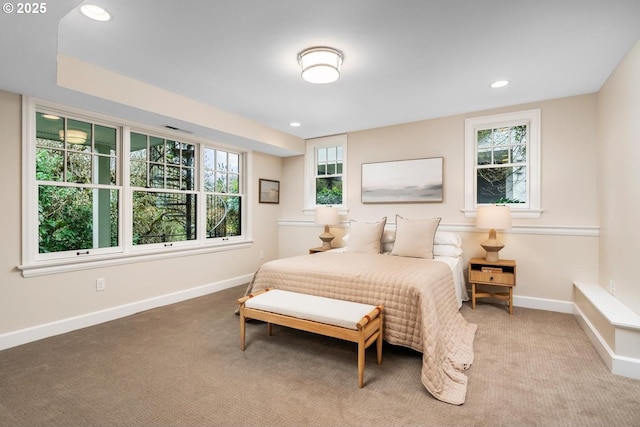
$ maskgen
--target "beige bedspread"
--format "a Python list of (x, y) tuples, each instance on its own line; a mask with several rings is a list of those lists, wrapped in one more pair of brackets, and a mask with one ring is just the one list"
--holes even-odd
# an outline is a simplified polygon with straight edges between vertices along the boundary
[(336, 253), (327, 252), (276, 260), (264, 264), (256, 273), (246, 293), (268, 288), (274, 288), (376, 305), (384, 304), (384, 339), (391, 344), (408, 347), (421, 352), (423, 356), (421, 379), (424, 386), (436, 399), (453, 404), (462, 404), (466, 400), (467, 378), (464, 372), (474, 362), (473, 342), (477, 326), (466, 322), (458, 309), (451, 270), (446, 264), (438, 261), (385, 255), (353, 253)]

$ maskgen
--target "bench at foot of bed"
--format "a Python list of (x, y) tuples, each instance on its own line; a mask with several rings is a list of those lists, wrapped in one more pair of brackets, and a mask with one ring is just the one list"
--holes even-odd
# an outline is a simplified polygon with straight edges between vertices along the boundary
[(241, 350), (245, 350), (245, 319), (252, 319), (266, 321), (268, 334), (272, 334), (272, 324), (274, 324), (358, 343), (358, 384), (361, 389), (364, 385), (365, 350), (376, 341), (377, 353), (377, 363), (382, 364), (383, 322), (383, 307), (274, 289), (268, 289), (239, 299), (240, 328)]

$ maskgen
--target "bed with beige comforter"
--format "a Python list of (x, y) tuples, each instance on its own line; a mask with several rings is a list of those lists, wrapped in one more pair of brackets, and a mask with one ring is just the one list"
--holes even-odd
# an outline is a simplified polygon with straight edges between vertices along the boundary
[(464, 403), (467, 389), (467, 377), (463, 371), (469, 368), (474, 358), (473, 347), (476, 325), (467, 323), (459, 311), (450, 267), (445, 263), (434, 260), (375, 254), (327, 252), (275, 260), (264, 264), (255, 274), (246, 293), (268, 288), (273, 288), (375, 305), (382, 304), (385, 312), (384, 339), (391, 344), (410, 348), (422, 353), (421, 381), (427, 390), (436, 398), (445, 402), (458, 405)]

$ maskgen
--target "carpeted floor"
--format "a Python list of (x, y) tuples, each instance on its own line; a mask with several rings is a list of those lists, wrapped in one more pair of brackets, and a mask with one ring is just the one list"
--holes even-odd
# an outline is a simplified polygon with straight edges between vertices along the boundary
[(440, 402), (429, 395), (420, 382), (421, 354), (385, 344), (382, 366), (375, 364), (375, 345), (368, 350), (364, 389), (357, 388), (356, 344), (274, 326), (274, 336), (267, 337), (265, 324), (248, 324), (246, 352), (240, 352), (235, 300), (243, 294), (245, 286), (238, 287), (0, 352), (0, 426), (486, 426), (640, 426), (640, 381), (611, 375), (572, 315), (516, 308), (510, 317), (504, 307), (480, 302), (474, 312), (466, 303), (461, 311), (467, 320), (479, 326), (475, 342), (475, 362), (467, 372), (469, 383), (466, 403), (458, 407)]

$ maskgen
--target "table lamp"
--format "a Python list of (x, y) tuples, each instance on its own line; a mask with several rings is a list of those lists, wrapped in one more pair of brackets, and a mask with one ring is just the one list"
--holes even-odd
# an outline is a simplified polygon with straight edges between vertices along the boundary
[(486, 250), (486, 255), (485, 259), (490, 262), (495, 262), (499, 260), (498, 252), (504, 247), (503, 243), (497, 240), (496, 235), (496, 229), (504, 230), (511, 228), (511, 212), (509, 206), (488, 205), (478, 206), (476, 220), (476, 228), (489, 229), (489, 238), (480, 245)]
[(329, 230), (329, 226), (332, 225), (337, 224), (339, 220), (338, 217), (338, 212), (337, 208), (329, 206), (321, 206), (316, 209), (315, 219), (315, 223), (320, 225), (324, 225), (324, 232), (318, 237), (323, 241), (322, 249), (326, 250), (331, 249), (331, 242), (335, 237)]

